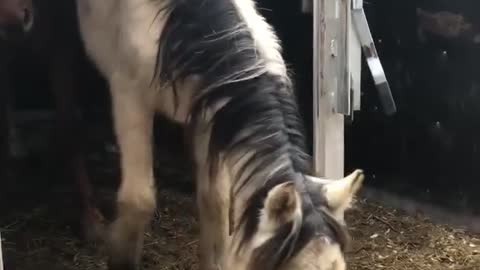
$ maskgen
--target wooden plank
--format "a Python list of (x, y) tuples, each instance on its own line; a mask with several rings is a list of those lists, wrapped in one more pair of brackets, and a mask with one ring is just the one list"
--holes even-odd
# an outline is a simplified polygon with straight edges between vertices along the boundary
[[(342, 68), (346, 72), (345, 67), (347, 58), (345, 49), (339, 49), (338, 36), (342, 34), (346, 35), (345, 26), (346, 21), (342, 24), (340, 18), (347, 16), (342, 14), (347, 11), (341, 7), (346, 0), (314, 0), (314, 72), (314, 124), (314, 164), (315, 174), (320, 177), (337, 178), (343, 177), (344, 171), (344, 115), (334, 112), (339, 100), (338, 89), (346, 90), (344, 83), (345, 76), (339, 77), (339, 72)], [(339, 47), (344, 48), (343, 44)]]

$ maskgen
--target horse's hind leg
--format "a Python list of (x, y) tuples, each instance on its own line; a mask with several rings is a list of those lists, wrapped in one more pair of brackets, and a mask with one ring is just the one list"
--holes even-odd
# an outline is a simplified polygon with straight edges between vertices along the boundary
[(151, 99), (145, 97), (141, 91), (145, 89), (139, 89), (127, 79), (119, 78), (110, 81), (115, 131), (120, 150), (122, 177), (117, 197), (117, 216), (111, 228), (109, 243), (109, 270), (130, 270), (139, 268), (145, 227), (149, 222), (156, 206), (155, 189), (153, 173), (153, 160), (152, 138), (154, 110), (153, 106), (149, 106)]

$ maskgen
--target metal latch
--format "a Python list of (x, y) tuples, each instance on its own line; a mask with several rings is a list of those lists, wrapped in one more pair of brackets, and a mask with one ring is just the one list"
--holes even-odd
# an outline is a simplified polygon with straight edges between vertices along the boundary
[(391, 90), (377, 52), (368, 24), (363, 7), (363, 0), (352, 0), (352, 22), (356, 29), (357, 35), (369, 68), (379, 95), (379, 99), (383, 108), (384, 114), (391, 115), (397, 111), (395, 102), (392, 95)]

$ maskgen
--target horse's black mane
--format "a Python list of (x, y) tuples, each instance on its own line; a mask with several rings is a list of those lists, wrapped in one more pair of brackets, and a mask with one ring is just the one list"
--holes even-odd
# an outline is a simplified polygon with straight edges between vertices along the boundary
[[(293, 86), (288, 76), (268, 73), (265, 61), (257, 50), (252, 35), (237, 11), (232, 0), (174, 0), (159, 12), (169, 12), (169, 18), (160, 37), (156, 73), (156, 79), (162, 83), (166, 82), (174, 86), (176, 81), (180, 81), (192, 75), (201, 75), (202, 80), (197, 90), (191, 114), (191, 126), (201, 121), (205, 111), (228, 99), (228, 104), (215, 111), (211, 123), (211, 138), (209, 148), (211, 162), (215, 167), (219, 153), (240, 153), (246, 151), (252, 154), (245, 163), (237, 178), (243, 181), (234, 184), (233, 197), (248, 186), (254, 185), (260, 188), (248, 200), (246, 211), (241, 215), (240, 225), (244, 230), (244, 241), (248, 241), (254, 234), (258, 223), (258, 215), (268, 191), (275, 186), (286, 181), (296, 181), (301, 187), (305, 180), (298, 177), (298, 173), (311, 173), (311, 159), (306, 153), (306, 148), (303, 125), (292, 90)], [(259, 270), (260, 265), (266, 270), (271, 269), (287, 259), (312, 239), (319, 230), (327, 232), (340, 242), (338, 229), (329, 229), (337, 223), (313, 210), (310, 195), (304, 194), (306, 208), (302, 225), (295, 234), (300, 237), (285, 240), (285, 233), (291, 229), (288, 224), (281, 228), (274, 238), (259, 249), (253, 266)], [(284, 245), (289, 251), (278, 251), (277, 241), (291, 241)], [(267, 177), (264, 173), (276, 166), (280, 168)], [(271, 256), (274, 252), (281, 255), (262, 260), (262, 256)]]

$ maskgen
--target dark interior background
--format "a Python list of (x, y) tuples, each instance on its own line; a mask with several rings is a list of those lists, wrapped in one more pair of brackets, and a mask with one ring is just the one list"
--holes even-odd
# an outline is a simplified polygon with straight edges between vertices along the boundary
[[(476, 196), (480, 189), (480, 138), (480, 69), (478, 65), (480, 58), (479, 45), (460, 39), (451, 39), (429, 36), (424, 43), (418, 39), (416, 7), (421, 7), (429, 12), (448, 11), (462, 14), (475, 26), (480, 28), (480, 17), (475, 15), (480, 9), (480, 2), (473, 0), (405, 0), (401, 1), (369, 0), (365, 7), (371, 30), (397, 105), (398, 113), (392, 117), (387, 117), (382, 113), (367, 66), (363, 62), (362, 97), (362, 110), (356, 113), (353, 123), (346, 122), (346, 172), (356, 168), (364, 168), (368, 174), (367, 185), (453, 208), (480, 211), (480, 196)], [(294, 75), (303, 116), (308, 130), (310, 146), (312, 139), (312, 94), (313, 34), (312, 15), (301, 13), (301, 1), (259, 0), (262, 12), (274, 26), (284, 46), (284, 55)], [(16, 107), (18, 111), (45, 109), (50, 111), (53, 103), (47, 91), (48, 81), (40, 60), (37, 64), (29, 62), (29, 55), (25, 55), (22, 64), (17, 64), (16, 97)], [(109, 102), (104, 83), (86, 62), (82, 70), (83, 102), (87, 119), (94, 122), (102, 122), (109, 126)]]
[[(370, 0), (365, 2), (365, 8), (372, 33), (398, 108), (398, 113), (392, 117), (386, 117), (382, 112), (366, 62), (362, 63), (362, 101), (361, 111), (355, 113), (353, 122), (346, 121), (345, 147), (346, 174), (355, 168), (364, 168), (368, 174), (367, 185), (403, 196), (449, 208), (477, 213), (480, 209), (480, 148), (480, 65), (480, 45), (472, 42), (471, 38), (480, 27), (480, 2), (473, 0), (450, 1), (446, 0), (408, 0), (400, 1)], [(261, 4), (274, 12), (263, 12), (275, 26), (284, 44), (286, 58), (295, 72), (300, 101), (308, 129), (312, 133), (312, 16), (301, 13), (299, 1), (265, 1)], [(426, 40), (422, 42), (418, 36), (419, 22), (417, 18), (417, 7), (431, 13), (447, 11), (461, 15), (473, 26), (473, 32), (466, 38), (446, 38), (426, 34)]]

